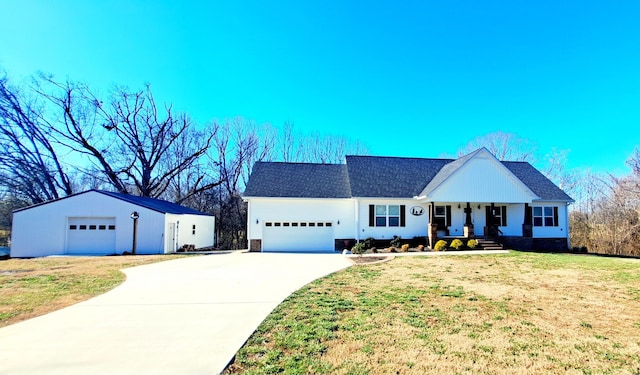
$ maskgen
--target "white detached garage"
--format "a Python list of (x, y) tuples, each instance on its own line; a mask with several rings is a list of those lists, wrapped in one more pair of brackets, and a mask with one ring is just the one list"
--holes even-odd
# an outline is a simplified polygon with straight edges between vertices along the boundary
[(137, 213), (136, 226), (136, 254), (161, 254), (174, 252), (183, 244), (190, 244), (198, 248), (213, 246), (214, 242), (215, 217), (183, 206), (162, 200), (97, 190), (96, 189), (18, 210), (13, 213), (11, 257), (36, 257), (54, 255), (107, 255), (131, 252), (133, 247), (134, 227), (133, 212)]

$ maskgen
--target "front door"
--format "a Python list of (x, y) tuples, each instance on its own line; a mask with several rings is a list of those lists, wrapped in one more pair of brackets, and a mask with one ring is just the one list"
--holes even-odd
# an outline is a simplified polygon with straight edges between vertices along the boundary
[(168, 225), (166, 233), (166, 238), (165, 253), (172, 253), (176, 251), (175, 229), (176, 224), (174, 223), (168, 223)]
[(477, 209), (477, 205), (476, 207), (473, 207), (473, 211), (472, 216), (474, 227), (475, 234), (478, 236), (483, 235), (484, 231), (484, 227), (486, 226), (486, 215), (484, 210), (482, 209)]

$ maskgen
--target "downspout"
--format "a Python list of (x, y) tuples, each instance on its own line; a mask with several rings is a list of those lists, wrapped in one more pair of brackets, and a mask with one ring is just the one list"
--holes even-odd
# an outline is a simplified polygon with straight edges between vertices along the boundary
[(251, 224), (252, 220), (251, 211), (251, 207), (250, 200), (246, 199), (247, 207), (247, 247), (250, 252), (251, 248), (251, 238), (252, 240), (251, 233)]
[(567, 250), (570, 250), (571, 248), (570, 237), (569, 218), (569, 213), (568, 209), (569, 209), (570, 202), (566, 202), (565, 207), (566, 207), (565, 212), (565, 222), (566, 234), (567, 246)]
[(358, 243), (360, 239), (360, 234), (359, 236), (360, 230), (359, 210), (359, 201), (356, 197), (354, 200), (355, 204), (354, 206), (355, 210), (355, 234), (354, 238)]

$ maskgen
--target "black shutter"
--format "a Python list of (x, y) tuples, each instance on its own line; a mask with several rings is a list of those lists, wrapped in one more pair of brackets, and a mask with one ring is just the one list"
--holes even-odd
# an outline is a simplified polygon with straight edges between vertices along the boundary
[(493, 223), (493, 213), (491, 212), (491, 208), (490, 206), (486, 206), (486, 220), (485, 225), (486, 227), (490, 227)]
[(448, 205), (446, 207), (446, 225), (447, 227), (451, 226), (451, 207), (452, 206)]
[(529, 203), (525, 203), (525, 217), (524, 224), (527, 225), (531, 225), (533, 221), (532, 212), (532, 207), (527, 204)]
[(406, 206), (404, 205), (400, 205), (400, 225), (401, 227), (405, 227), (406, 225)]
[(502, 206), (502, 226), (505, 227), (507, 226), (507, 206)]
[(559, 225), (558, 220), (558, 207), (556, 206), (553, 207), (554, 211), (554, 226), (558, 227), (557, 226)]
[(369, 205), (369, 226), (371, 227), (375, 226), (375, 206), (373, 205)]

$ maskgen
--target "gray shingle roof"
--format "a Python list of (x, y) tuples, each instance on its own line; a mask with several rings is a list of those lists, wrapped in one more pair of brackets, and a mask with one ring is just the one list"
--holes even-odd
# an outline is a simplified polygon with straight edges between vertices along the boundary
[(285, 163), (277, 162), (257, 162), (254, 166), (244, 194), (245, 197), (294, 197), (317, 198), (350, 198), (349, 180), (346, 165), (340, 164)]
[(367, 197), (412, 198), (420, 193), (427, 183), (432, 180), (441, 168), (453, 160), (439, 159), (361, 156), (347, 156), (346, 159), (351, 187), (351, 195), (355, 197)]
[(570, 197), (562, 190), (533, 166), (526, 162), (519, 162), (503, 161), (502, 164), (506, 166), (509, 170), (534, 192), (538, 196), (543, 200), (556, 201), (564, 201), (571, 202), (574, 200)]
[[(475, 154), (480, 150), (458, 159), (438, 159), (366, 156), (346, 156), (346, 165), (330, 164), (263, 162), (255, 163), (244, 197), (286, 197), (309, 198), (348, 198), (352, 197), (411, 198), (419, 195), (430, 186), (438, 186)], [(523, 162), (501, 162), (509, 170), (543, 200), (558, 201), (573, 201), (569, 196), (529, 163)]]

